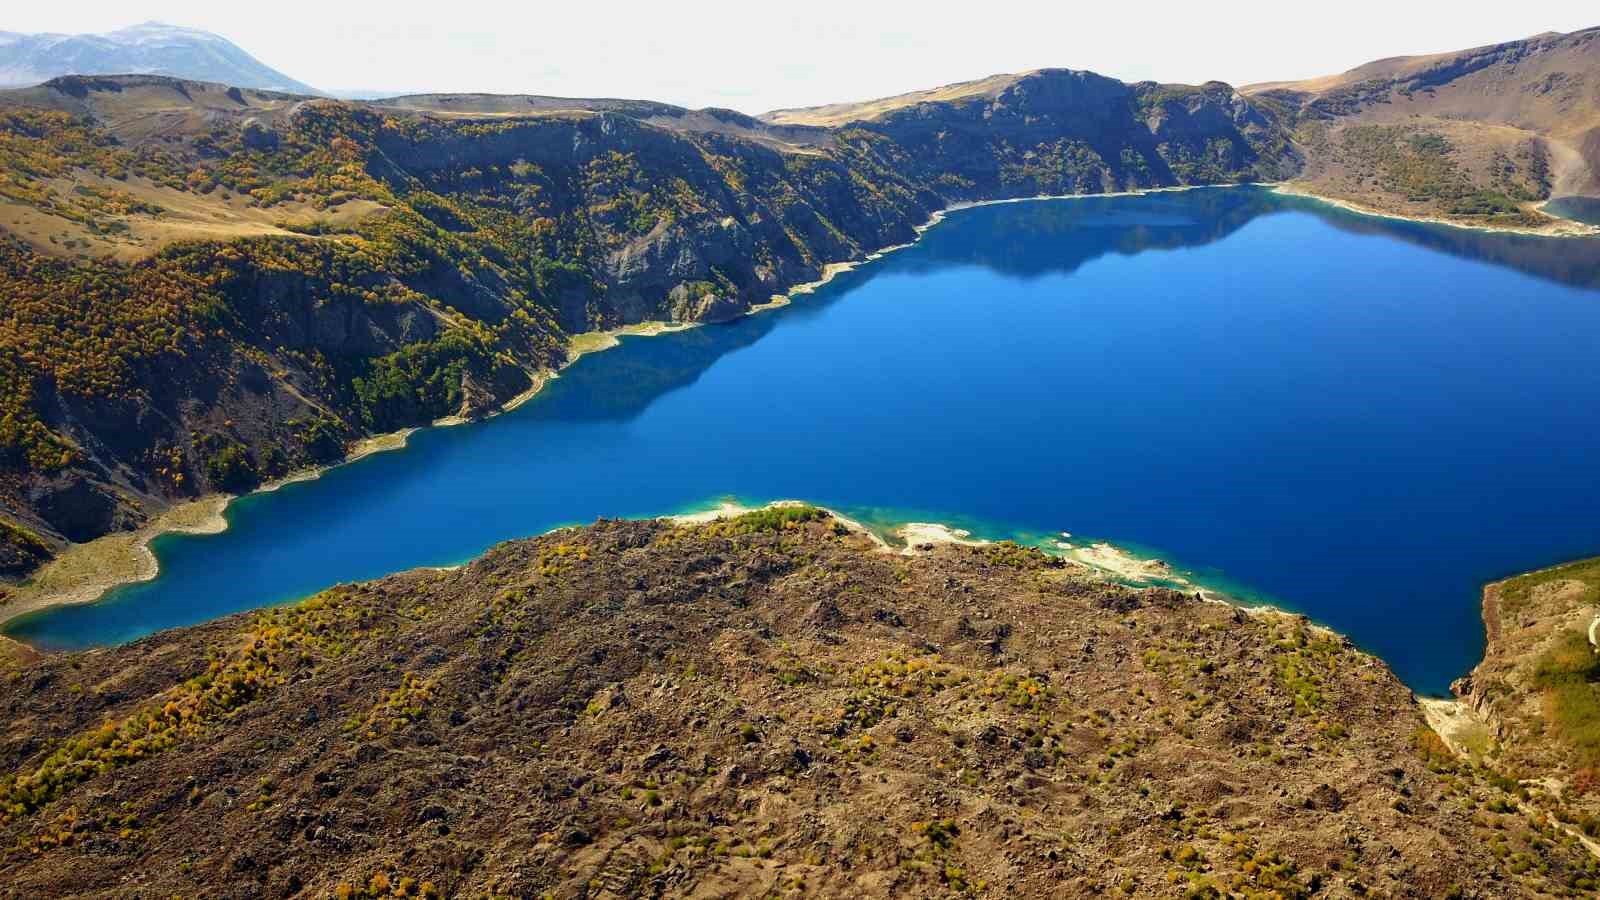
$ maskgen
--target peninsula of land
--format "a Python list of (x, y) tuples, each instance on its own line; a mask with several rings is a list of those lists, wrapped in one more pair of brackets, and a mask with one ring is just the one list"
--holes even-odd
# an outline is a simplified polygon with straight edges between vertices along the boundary
[(0, 879), (18, 895), (596, 896), (745, 894), (1045, 896), (1280, 895), (1565, 896), (1593, 891), (1600, 868), (1574, 824), (1540, 803), (1541, 791), (1453, 753), (1428, 727), (1412, 695), (1380, 662), (1297, 616), (1242, 610), (1166, 589), (1130, 590), (1017, 544), (976, 544), (914, 532), (917, 543), (898, 553), (818, 509), (794, 504), (685, 522), (606, 522), (503, 545), (461, 569), (415, 571), (95, 652), (0, 663), (0, 712), (9, 724), (0, 752)]

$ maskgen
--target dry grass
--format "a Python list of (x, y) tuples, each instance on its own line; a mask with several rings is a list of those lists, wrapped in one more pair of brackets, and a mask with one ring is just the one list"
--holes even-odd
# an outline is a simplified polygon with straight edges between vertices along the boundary
[(771, 111), (760, 117), (771, 124), (833, 127), (856, 121), (871, 120), (896, 110), (922, 103), (951, 101), (980, 96), (994, 97), (1030, 73), (1000, 74), (977, 80), (949, 85), (933, 89), (855, 103), (843, 103), (803, 108)]
[(81, 172), (73, 178), (52, 179), (45, 184), (52, 191), (65, 196), (80, 186), (115, 190), (161, 209), (161, 213), (124, 215), (116, 220), (127, 228), (108, 233), (93, 231), (86, 225), (22, 203), (0, 201), (0, 229), (19, 237), (40, 252), (53, 256), (110, 258), (129, 262), (149, 256), (172, 243), (185, 240), (225, 240), (266, 235), (304, 236), (283, 227), (321, 222), (336, 227), (350, 226), (386, 208), (366, 199), (351, 199), (322, 211), (305, 202), (285, 202), (266, 208), (253, 204), (250, 198), (217, 189), (208, 194), (185, 193), (138, 177), (121, 181)]
[[(1375, 179), (1338, 153), (1339, 131), (1356, 125), (1397, 125), (1421, 127), (1446, 137), (1456, 149), (1452, 157), (1477, 188), (1495, 190), (1496, 157), (1516, 156), (1518, 149), (1541, 140), (1549, 157), (1549, 196), (1591, 196), (1600, 191), (1600, 166), (1592, 155), (1585, 160), (1586, 141), (1600, 124), (1600, 95), (1592, 90), (1596, 33), (1592, 30), (1569, 35), (1547, 34), (1501, 47), (1380, 60), (1337, 75), (1301, 81), (1255, 84), (1242, 89), (1248, 95), (1272, 94), (1289, 109), (1307, 103), (1300, 136), (1310, 165), (1300, 183), (1310, 192), (1387, 213), (1423, 217), (1434, 214), (1471, 222), (1471, 217), (1451, 214), (1443, 203), (1413, 202), (1382, 189)], [(1540, 219), (1528, 203), (1524, 220), (1533, 225)]]
[[(1441, 138), (1449, 148), (1441, 163), (1450, 169), (1443, 174), (1483, 191), (1507, 191), (1509, 183), (1495, 174), (1509, 160), (1520, 167), (1513, 180), (1530, 188), (1534, 184), (1527, 174), (1529, 148), (1541, 139), (1537, 133), (1508, 125), (1399, 114), (1385, 110), (1338, 122), (1330, 127), (1302, 128), (1299, 134), (1308, 151), (1308, 170), (1293, 184), (1309, 193), (1381, 212), (1421, 218), (1440, 216), (1463, 221), (1479, 221), (1471, 216), (1452, 214), (1447, 198), (1410, 195), (1394, 183), (1393, 172), (1386, 169), (1382, 159), (1358, 151), (1348, 136), (1374, 125), (1401, 129), (1416, 136)], [(1529, 228), (1557, 225), (1558, 221), (1537, 211), (1538, 201), (1520, 201), (1521, 216), (1501, 216), (1483, 223)], [(1572, 156), (1554, 142), (1548, 142), (1550, 180), (1559, 181)]]
[(1414, 56), (1394, 57), (1371, 62), (1341, 73), (1294, 81), (1279, 81), (1251, 84), (1240, 88), (1241, 93), (1253, 95), (1276, 90), (1288, 90), (1310, 93), (1321, 93), (1369, 80), (1411, 77), (1427, 68), (1457, 56), (1457, 52), (1440, 53)]
[(1572, 629), (1562, 632), (1536, 663), (1535, 683), (1543, 692), (1543, 710), (1545, 719), (1554, 733), (1576, 755), (1577, 765), (1590, 768), (1600, 765), (1600, 687), (1595, 683), (1600, 677), (1600, 661), (1583, 630)]
[(1536, 591), (1542, 586), (1566, 583), (1577, 585), (1577, 590), (1562, 590), (1560, 599), (1568, 606), (1600, 604), (1600, 558), (1594, 558), (1522, 575), (1503, 582), (1501, 586), (1502, 612), (1508, 615), (1519, 610), (1536, 595)]

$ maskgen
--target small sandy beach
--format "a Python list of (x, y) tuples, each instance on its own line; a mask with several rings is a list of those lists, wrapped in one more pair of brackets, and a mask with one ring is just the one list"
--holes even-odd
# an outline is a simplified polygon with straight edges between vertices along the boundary
[[(47, 607), (92, 603), (114, 588), (155, 578), (160, 567), (148, 544), (163, 533), (216, 534), (228, 529), (224, 511), (237, 496), (218, 493), (177, 504), (138, 529), (105, 535), (90, 542), (71, 545), (23, 582), (8, 587), (4, 600), (0, 600), (0, 624)], [(409, 436), (417, 429), (412, 428), (358, 440), (340, 466), (376, 453), (405, 448)], [(288, 484), (317, 479), (330, 467), (304, 469), (258, 487), (256, 493), (273, 492)]]
[(0, 623), (52, 606), (94, 602), (115, 586), (153, 579), (159, 568), (148, 544), (162, 533), (214, 534), (223, 531), (227, 524), (222, 514), (232, 496), (214, 495), (174, 506), (138, 530), (111, 534), (86, 543), (73, 545), (39, 569), (30, 579), (10, 589), (6, 599), (0, 603)]
[(1467, 223), (1431, 216), (1412, 216), (1387, 212), (1349, 201), (1321, 195), (1297, 183), (1281, 183), (1271, 186), (1274, 192), (1284, 195), (1314, 200), (1359, 215), (1403, 221), (1427, 223), (1483, 232), (1548, 237), (1589, 237), (1600, 235), (1600, 227), (1552, 216), (1550, 223), (1537, 227), (1499, 226)]

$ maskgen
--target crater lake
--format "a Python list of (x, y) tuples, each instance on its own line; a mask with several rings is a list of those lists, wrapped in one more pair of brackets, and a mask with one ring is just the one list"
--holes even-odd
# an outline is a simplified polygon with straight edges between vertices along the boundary
[(50, 649), (114, 643), (415, 566), (459, 564), (497, 542), (603, 517), (640, 517), (702, 508), (729, 496), (749, 504), (794, 497), (875, 524), (926, 520), (1049, 546), (1064, 532), (1164, 558), (1203, 585), (1305, 613), (1381, 656), (1416, 690), (1438, 694), (1476, 662), (1484, 646), (1478, 595), (1484, 581), (1600, 551), (1600, 240), (1519, 236), (1365, 217), (1251, 186), (1144, 195), (1003, 203), (954, 211), (915, 244), (847, 273), (787, 306), (730, 323), (635, 339), (579, 360), (523, 407), (487, 422), (416, 432), (403, 452), (383, 453), (230, 505), (224, 534), (156, 538), (159, 577), (113, 591), (95, 604), (48, 609), (10, 622), (8, 634)]

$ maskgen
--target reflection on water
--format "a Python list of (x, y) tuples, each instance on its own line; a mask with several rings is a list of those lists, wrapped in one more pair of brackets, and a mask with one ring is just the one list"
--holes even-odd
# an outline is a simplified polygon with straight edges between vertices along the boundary
[(922, 239), (932, 246), (906, 263), (912, 271), (929, 272), (954, 266), (980, 265), (1010, 276), (1028, 278), (1067, 273), (1108, 254), (1134, 255), (1142, 252), (1200, 246), (1225, 238), (1255, 218), (1283, 208), (1277, 196), (1259, 188), (1181, 192), (1150, 194), (1132, 203), (1128, 197), (1092, 197), (998, 205), (1008, 233), (1004, 241), (973, 242), (947, 229), (932, 229)]
[(56, 648), (114, 642), (418, 565), (459, 563), (498, 541), (604, 516), (674, 512), (716, 497), (809, 499), (861, 518), (947, 521), (989, 536), (1045, 537), (1061, 530), (1152, 547), (1185, 567), (1205, 566), (1338, 628), (1391, 661), (1415, 687), (1439, 691), (1482, 652), (1476, 588), (1485, 579), (1600, 550), (1600, 482), (1591, 472), (1600, 451), (1600, 291), (1600, 241), (1527, 238), (1367, 218), (1255, 187), (991, 206), (957, 212), (915, 245), (848, 274), (785, 308), (729, 324), (642, 339), (582, 359), (522, 409), (488, 423), (418, 433), (406, 453), (385, 454), (232, 506), (230, 532), (212, 537), (167, 536), (155, 544), (163, 575), (93, 605), (52, 611), (14, 623), (14, 634)]
[[(1310, 212), (1343, 231), (1396, 239), (1477, 262), (1486, 262), (1569, 285), (1590, 288), (1600, 287), (1600, 239), (1559, 239), (1416, 222), (1350, 212), (1310, 198), (1278, 194), (1262, 187), (1186, 191), (1181, 194), (1161, 193), (1139, 198), (1143, 208), (1128, 209), (1126, 197), (1087, 197), (1058, 202), (1023, 203), (1006, 213), (1007, 224), (1017, 227), (1013, 237), (1003, 242), (964, 245), (959, 236), (943, 237), (936, 228), (923, 239), (940, 244), (939, 251), (917, 260), (930, 270), (946, 266), (978, 264), (1018, 278), (1068, 272), (1101, 256), (1200, 246), (1227, 237), (1258, 217), (1290, 211)], [(1580, 221), (1600, 222), (1600, 199), (1566, 198), (1550, 202), (1551, 212)]]
[(1600, 288), (1600, 238), (1549, 238), (1523, 234), (1504, 233), (1472, 228), (1460, 228), (1356, 214), (1330, 208), (1314, 200), (1302, 198), (1283, 198), (1284, 207), (1310, 209), (1324, 216), (1334, 226), (1354, 233), (1376, 235), (1404, 241), (1466, 259), (1502, 266), (1567, 285), (1589, 288)]
[[(996, 205), (1003, 213), (1004, 240), (976, 242), (954, 229), (934, 228), (923, 235), (921, 252), (895, 259), (897, 271), (928, 275), (947, 268), (978, 265), (1007, 276), (1026, 279), (1069, 273), (1099, 257), (1198, 247), (1227, 237), (1258, 217), (1291, 211), (1310, 212), (1341, 231), (1397, 239), (1473, 261), (1491, 263), (1568, 285), (1600, 289), (1600, 239), (1556, 239), (1458, 228), (1361, 215), (1306, 198), (1277, 194), (1261, 187), (1199, 190), (1145, 195), (1133, 209), (1126, 197), (1092, 197)], [(603, 371), (585, 369), (562, 376), (569, 382), (605, 377), (605, 390), (558, 389), (532, 415), (568, 421), (622, 419), (635, 415), (662, 393), (690, 385), (717, 357), (757, 341), (781, 322), (778, 316), (758, 314), (732, 327), (690, 330), (662, 343), (658, 353), (618, 355)], [(871, 266), (838, 275), (827, 289), (784, 311), (787, 316), (802, 316), (820, 311), (875, 274)]]
[(1572, 196), (1552, 199), (1543, 206), (1544, 211), (1557, 216), (1589, 224), (1600, 225), (1600, 198)]

